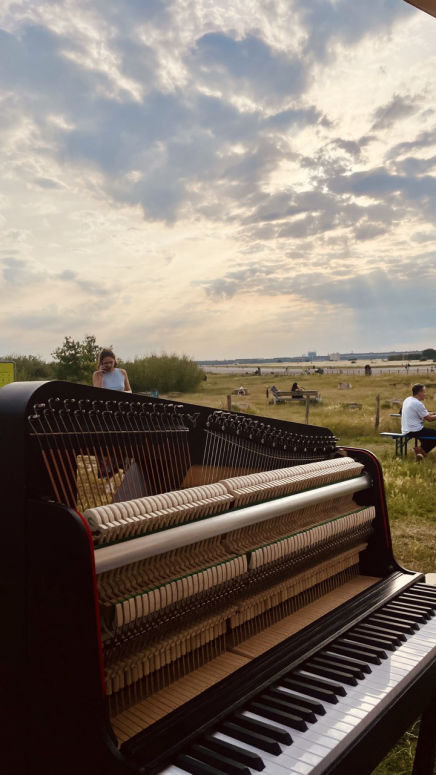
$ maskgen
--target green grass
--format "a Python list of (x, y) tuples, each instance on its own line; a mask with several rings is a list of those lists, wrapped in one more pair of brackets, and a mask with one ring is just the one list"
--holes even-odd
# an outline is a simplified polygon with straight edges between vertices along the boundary
[[(400, 565), (406, 569), (430, 573), (436, 572), (436, 514), (434, 494), (434, 485), (436, 466), (436, 448), (422, 464), (418, 465), (411, 453), (404, 459), (395, 458), (393, 442), (377, 435), (382, 431), (399, 430), (400, 420), (389, 416), (399, 411), (399, 404), (410, 392), (412, 383), (419, 380), (415, 375), (395, 374), (368, 377), (349, 375), (307, 375), (298, 380), (306, 389), (317, 389), (321, 395), (321, 402), (310, 405), (309, 424), (327, 427), (339, 438), (339, 444), (368, 449), (375, 453), (382, 463), (390, 523), (395, 556)], [(227, 409), (227, 397), (242, 384), (248, 391), (248, 397), (232, 396), (232, 407), (243, 412), (301, 423), (305, 423), (305, 405), (299, 402), (272, 406), (266, 397), (266, 388), (275, 384), (279, 390), (290, 390), (292, 377), (209, 375), (197, 393), (180, 396), (181, 400), (222, 409)], [(418, 729), (418, 722), (401, 739), (395, 747), (374, 771), (372, 775), (406, 775), (411, 772)], [(430, 411), (436, 411), (436, 382), (426, 382), (427, 390), (426, 408)], [(379, 427), (375, 428), (376, 398), (380, 395)], [(351, 382), (353, 388), (346, 390), (337, 389), (340, 381)], [(350, 409), (345, 406), (350, 403), (361, 403), (362, 409)]]

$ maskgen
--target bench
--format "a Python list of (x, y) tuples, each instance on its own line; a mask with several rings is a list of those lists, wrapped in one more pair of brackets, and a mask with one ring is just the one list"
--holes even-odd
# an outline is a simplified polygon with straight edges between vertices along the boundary
[(409, 439), (414, 436), (408, 432), (382, 432), (378, 435), (392, 438), (395, 442), (395, 456), (399, 456), (402, 457), (407, 455), (407, 446)]
[(274, 404), (283, 403), (287, 401), (291, 401), (300, 400), (306, 401), (306, 397), (310, 399), (308, 400), (319, 401), (319, 395), (318, 391), (314, 390), (296, 391), (280, 391), (270, 388)]
[(382, 432), (378, 435), (392, 438), (395, 442), (395, 456), (401, 456), (399, 457), (407, 456), (407, 446), (409, 440), (415, 438), (416, 442), (421, 441), (425, 439), (432, 440), (436, 440), (436, 434), (416, 437), (414, 432), (404, 432), (400, 433), (390, 432)]

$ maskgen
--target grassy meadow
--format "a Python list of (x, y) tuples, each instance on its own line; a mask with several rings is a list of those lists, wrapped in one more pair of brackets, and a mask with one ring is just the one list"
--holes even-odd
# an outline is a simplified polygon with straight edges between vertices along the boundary
[[(299, 384), (309, 390), (319, 390), (322, 401), (310, 404), (309, 423), (327, 427), (339, 438), (339, 444), (369, 449), (377, 455), (383, 467), (390, 522), (396, 559), (404, 568), (429, 573), (436, 573), (436, 513), (434, 493), (434, 481), (436, 469), (436, 448), (421, 465), (415, 462), (412, 449), (406, 459), (394, 458), (394, 441), (378, 436), (379, 432), (400, 430), (400, 419), (389, 416), (398, 412), (402, 401), (410, 392), (412, 383), (420, 381), (425, 382), (427, 389), (426, 407), (430, 411), (436, 411), (436, 375), (419, 376), (412, 373), (399, 373), (372, 376), (313, 374), (298, 377)], [(242, 386), (248, 390), (248, 396), (232, 396), (232, 409), (247, 413), (304, 423), (305, 411), (304, 401), (277, 405), (270, 404), (266, 396), (266, 389), (275, 384), (279, 390), (289, 390), (295, 378), (291, 376), (215, 375), (209, 374), (198, 393), (180, 395), (181, 400), (223, 409), (227, 409), (227, 396)], [(372, 775), (406, 775), (411, 772), (418, 727), (416, 723), (377, 768)], [(380, 396), (380, 423), (375, 429), (376, 395)], [(352, 388), (344, 390), (337, 389), (340, 382), (351, 382)], [(362, 406), (358, 409), (347, 406), (354, 403)]]
[[(398, 412), (402, 401), (410, 392), (411, 386), (419, 378), (412, 374), (390, 374), (367, 377), (358, 375), (310, 375), (298, 377), (299, 384), (306, 389), (319, 391), (321, 401), (310, 404), (309, 423), (329, 428), (339, 440), (339, 444), (369, 449), (377, 455), (383, 466), (390, 521), (396, 558), (405, 568), (425, 572), (436, 572), (436, 512), (434, 494), (434, 477), (436, 470), (436, 448), (420, 466), (416, 463), (411, 448), (406, 459), (394, 458), (394, 441), (379, 436), (379, 432), (400, 430), (400, 419), (389, 416)], [(231, 396), (233, 410), (305, 424), (305, 403), (298, 401), (272, 405), (266, 395), (266, 389), (275, 384), (279, 390), (289, 390), (294, 380), (293, 376), (209, 375), (197, 393), (179, 395), (181, 400), (222, 409), (227, 409), (227, 395)], [(426, 381), (427, 391), (426, 408), (436, 412), (436, 373), (433, 382)], [(378, 430), (375, 426), (376, 395), (380, 395), (380, 420)], [(231, 395), (241, 385), (249, 391), (247, 396)], [(350, 389), (342, 390), (337, 387), (343, 381), (353, 385)], [(351, 408), (347, 404), (361, 404), (361, 409)]]

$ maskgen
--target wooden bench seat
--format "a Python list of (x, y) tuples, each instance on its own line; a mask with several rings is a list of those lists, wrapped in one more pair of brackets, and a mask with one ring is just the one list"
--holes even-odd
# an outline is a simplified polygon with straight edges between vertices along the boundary
[(400, 457), (407, 456), (407, 449), (408, 441), (413, 438), (417, 441), (421, 441), (427, 439), (432, 440), (436, 440), (436, 434), (429, 433), (428, 435), (416, 437), (414, 432), (382, 432), (378, 435), (392, 438), (395, 442), (395, 455)]
[(318, 391), (314, 390), (290, 391), (280, 391), (271, 389), (270, 391), (273, 399), (273, 403), (283, 403), (287, 401), (294, 401), (299, 400), (306, 401), (307, 397), (309, 400), (318, 401), (319, 399), (319, 395)]
[(402, 457), (407, 455), (407, 446), (409, 439), (414, 435), (407, 432), (382, 432), (378, 435), (392, 438), (395, 442), (395, 456), (399, 456)]

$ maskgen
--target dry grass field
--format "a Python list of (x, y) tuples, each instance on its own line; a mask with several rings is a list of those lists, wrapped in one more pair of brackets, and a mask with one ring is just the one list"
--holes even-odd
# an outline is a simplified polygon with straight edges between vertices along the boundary
[[(405, 568), (430, 573), (436, 572), (436, 525), (435, 490), (436, 448), (422, 464), (416, 464), (412, 451), (405, 459), (394, 458), (394, 442), (379, 436), (380, 431), (399, 430), (400, 420), (389, 415), (399, 412), (400, 402), (408, 395), (414, 382), (425, 381), (427, 388), (426, 408), (436, 412), (436, 375), (431, 374), (427, 377), (401, 373), (372, 376), (313, 374), (298, 377), (299, 384), (308, 389), (318, 390), (322, 401), (310, 405), (309, 420), (310, 424), (328, 427), (338, 438), (341, 445), (371, 449), (382, 462), (395, 555), (399, 563)], [(181, 400), (223, 409), (227, 409), (227, 396), (242, 385), (249, 391), (245, 397), (232, 396), (232, 408), (238, 411), (302, 423), (305, 423), (305, 405), (301, 402), (272, 405), (266, 397), (266, 389), (275, 384), (279, 390), (290, 390), (293, 376), (209, 375), (198, 393), (180, 396)], [(407, 775), (411, 772), (417, 729), (416, 724), (400, 741), (395, 748), (377, 768), (372, 775)], [(380, 425), (375, 429), (376, 396), (380, 395)], [(340, 382), (350, 382), (352, 387), (345, 390), (337, 388)], [(348, 404), (360, 404), (361, 408), (350, 408)]]
[[(309, 415), (310, 424), (328, 427), (338, 438), (340, 444), (370, 449), (382, 461), (395, 553), (398, 561), (406, 568), (426, 572), (436, 572), (436, 513), (434, 493), (434, 476), (436, 469), (436, 448), (420, 466), (415, 462), (412, 450), (404, 459), (395, 458), (393, 441), (379, 436), (379, 431), (400, 430), (400, 419), (389, 416), (399, 411), (400, 402), (410, 393), (411, 384), (417, 380), (416, 375), (347, 376), (310, 374), (299, 378), (299, 384), (308, 389), (319, 390), (321, 401), (310, 404)], [(292, 377), (268, 377), (248, 375), (208, 375), (199, 392), (180, 396), (181, 400), (223, 409), (227, 409), (227, 396), (242, 385), (249, 391), (247, 397), (232, 396), (232, 408), (243, 412), (302, 423), (305, 423), (305, 404), (300, 402), (272, 405), (266, 397), (266, 389), (274, 383), (279, 390), (290, 390)], [(436, 411), (436, 374), (433, 382), (426, 381), (427, 393), (426, 406), (431, 411)], [(376, 396), (380, 395), (380, 425), (375, 429)], [(342, 380), (352, 383), (350, 389), (337, 389)], [(361, 404), (361, 409), (349, 408), (347, 404)]]

